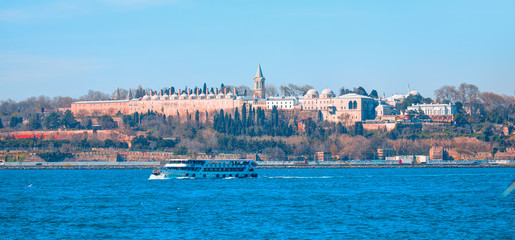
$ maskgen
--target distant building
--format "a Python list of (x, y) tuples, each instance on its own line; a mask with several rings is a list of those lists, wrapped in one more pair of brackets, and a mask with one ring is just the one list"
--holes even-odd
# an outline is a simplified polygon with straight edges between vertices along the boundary
[(443, 160), (444, 158), (444, 148), (442, 147), (433, 147), (430, 149), (430, 153), (429, 158), (431, 160)]
[(392, 164), (413, 164), (415, 157), (412, 155), (402, 155), (400, 156), (386, 157), (385, 162)]
[(384, 160), (387, 157), (389, 157), (393, 155), (393, 149), (389, 148), (379, 148), (377, 149), (378, 159)]
[(331, 153), (329, 152), (316, 152), (315, 157), (315, 161), (327, 161), (331, 160)]
[(374, 99), (369, 97), (352, 93), (336, 97), (332, 90), (328, 89), (323, 90), (320, 95), (315, 89), (312, 89), (307, 92), (302, 100), (302, 111), (321, 111), (324, 120), (331, 122), (340, 122), (349, 125), (368, 119), (374, 119)]
[(448, 103), (450, 104), (414, 104), (411, 106), (407, 107), (407, 111), (414, 111), (418, 112), (422, 111), (425, 115), (429, 116), (434, 122), (452, 122), (453, 120), (453, 116), (456, 112), (456, 106), (452, 104)]
[(415, 156), (416, 160), (417, 165), (418, 164), (427, 163), (429, 159), (429, 156), (425, 155), (417, 155)]
[(381, 104), (381, 103), (375, 108), (376, 116), (386, 116), (394, 114), (394, 111), (393, 106)]
[(299, 102), (297, 97), (269, 97), (266, 101), (266, 108), (269, 109), (273, 109), (274, 106), (276, 106), (278, 110), (285, 109), (294, 109), (295, 106), (298, 105)]

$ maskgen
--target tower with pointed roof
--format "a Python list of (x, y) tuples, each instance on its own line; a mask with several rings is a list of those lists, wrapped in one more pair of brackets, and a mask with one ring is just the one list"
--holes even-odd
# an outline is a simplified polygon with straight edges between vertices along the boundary
[(115, 92), (113, 100), (114, 99), (115, 100), (119, 100), (120, 98), (120, 91), (118, 87)]
[(258, 68), (257, 71), (256, 76), (254, 79), (254, 85), (253, 94), (255, 98), (264, 98), (266, 97), (265, 90), (265, 79), (263, 76), (260, 64), (258, 64)]
[(131, 100), (133, 98), (132, 95), (131, 89), (129, 88), (127, 96), (127, 100)]

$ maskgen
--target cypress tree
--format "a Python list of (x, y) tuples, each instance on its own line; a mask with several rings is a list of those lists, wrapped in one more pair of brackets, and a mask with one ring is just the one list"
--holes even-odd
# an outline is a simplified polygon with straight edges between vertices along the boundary
[(247, 112), (246, 105), (247, 104), (243, 103), (242, 107), (241, 116), (242, 114), (241, 119), (242, 126), (244, 129), (247, 125)]
[(319, 122), (323, 121), (323, 115), (321, 111), (319, 110), (317, 114), (317, 121)]
[(354, 126), (354, 128), (355, 132), (354, 130), (355, 135), (363, 135), (364, 129), (363, 131), (363, 126), (361, 122), (356, 122)]
[(240, 122), (240, 116), (238, 108), (235, 109), (234, 123), (233, 130), (234, 130), (233, 133), (234, 134), (238, 133)]

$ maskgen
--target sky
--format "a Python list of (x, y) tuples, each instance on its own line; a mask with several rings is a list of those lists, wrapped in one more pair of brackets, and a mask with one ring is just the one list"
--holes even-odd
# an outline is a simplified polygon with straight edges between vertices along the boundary
[(369, 92), (374, 88), (381, 95), (389, 96), (396, 93), (407, 93), (408, 86), (418, 91), (425, 97), (432, 97), (435, 90), (444, 85), (458, 85), (463, 82), (477, 85), (480, 90), (509, 95), (515, 94), (515, 1), (509, 0), (473, 1), (451, 0), (417, 1), (413, 0), (381, 1), (360, 0), (314, 1), (295, 0), (289, 1), (230, 0), (220, 1), (176, 0), (47, 0), (43, 1), (29, 0), (19, 1), (3, 0), (0, 4), (0, 100), (13, 99), (18, 101), (33, 96), (65, 96), (78, 97), (86, 94), (90, 89), (111, 93), (117, 88), (135, 88), (139, 85), (155, 89), (173, 86), (177, 88), (201, 86), (240, 85), (252, 86), (258, 63), (261, 64), (266, 83), (278, 86), (289, 83), (313, 85), (317, 90), (363, 87)]

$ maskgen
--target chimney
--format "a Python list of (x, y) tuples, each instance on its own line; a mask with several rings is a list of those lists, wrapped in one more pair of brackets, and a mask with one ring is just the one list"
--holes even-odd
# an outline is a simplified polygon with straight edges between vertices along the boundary
[(233, 92), (236, 96), (236, 87), (233, 88)]
[(172, 94), (171, 89), (169, 89), (169, 96), (173, 95)]
[(218, 95), (218, 88), (215, 88), (215, 95)]
[(197, 91), (196, 95), (199, 95), (199, 89), (197, 87)]
[(190, 89), (188, 89), (188, 95), (191, 95), (192, 90)]
[(181, 89), (179, 89), (178, 92), (179, 95), (181, 95)]
[(227, 88), (224, 88), (224, 94), (227, 94)]
[(162, 96), (163, 94), (162, 95), (162, 90), (161, 88), (159, 95)]

